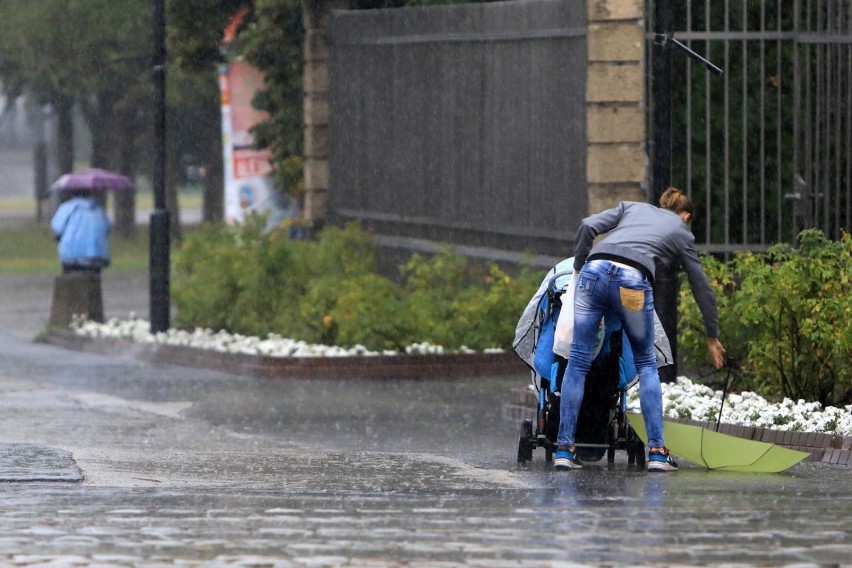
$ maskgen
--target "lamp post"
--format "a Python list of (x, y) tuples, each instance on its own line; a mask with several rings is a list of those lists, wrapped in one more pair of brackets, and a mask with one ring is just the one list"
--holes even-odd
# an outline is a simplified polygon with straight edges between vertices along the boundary
[(150, 217), (150, 312), (151, 332), (155, 333), (168, 330), (170, 326), (169, 273), (169, 217), (166, 209), (165, 186), (166, 142), (165, 68), (166, 63), (165, 26), (165, 9), (164, 0), (154, 0), (154, 36), (153, 77), (155, 105), (154, 120), (154, 162), (153, 175), (154, 209)]

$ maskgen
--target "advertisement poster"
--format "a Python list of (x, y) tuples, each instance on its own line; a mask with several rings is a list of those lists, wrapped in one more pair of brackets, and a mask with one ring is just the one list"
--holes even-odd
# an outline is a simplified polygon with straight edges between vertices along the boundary
[(266, 119), (267, 114), (254, 108), (251, 103), (254, 93), (263, 86), (263, 76), (259, 71), (247, 63), (237, 60), (219, 68), (219, 79), (221, 98), (222, 131), (225, 180), (225, 221), (231, 223), (241, 222), (252, 212), (270, 212), (270, 222), (280, 222), (282, 216), (292, 216), (280, 203), (281, 199), (275, 189), (270, 160), (272, 154), (267, 150), (254, 148), (250, 129), (257, 123)]

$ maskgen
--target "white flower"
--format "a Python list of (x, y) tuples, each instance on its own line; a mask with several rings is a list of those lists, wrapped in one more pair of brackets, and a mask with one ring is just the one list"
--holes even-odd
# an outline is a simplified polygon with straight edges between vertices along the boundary
[[(728, 393), (723, 407), (721, 393), (703, 385), (692, 383), (687, 377), (679, 377), (675, 383), (662, 384), (664, 416), (683, 417), (701, 421), (717, 421), (720, 408), (723, 422), (741, 425), (786, 430), (832, 433), (845, 436), (852, 436), (852, 404), (843, 409), (834, 407), (823, 408), (819, 402), (794, 401), (786, 399), (774, 405), (756, 393), (746, 391), (738, 394)], [(638, 384), (628, 391), (628, 410), (640, 412)]]
[[(139, 343), (173, 345), (212, 350), (222, 352), (277, 357), (346, 357), (357, 356), (366, 357), (399, 355), (396, 351), (386, 350), (379, 352), (370, 350), (362, 345), (356, 345), (350, 348), (313, 344), (282, 337), (277, 334), (269, 334), (264, 338), (228, 333), (222, 330), (216, 331), (205, 328), (196, 328), (192, 331), (171, 329), (154, 334), (150, 333), (150, 323), (132, 313), (128, 320), (111, 319), (104, 323), (91, 322), (82, 316), (74, 317), (70, 328), (79, 335), (96, 338), (110, 338), (123, 339)], [(444, 347), (423, 342), (405, 347), (405, 354), (444, 354)], [(484, 353), (502, 353), (503, 349), (487, 349)], [(463, 346), (459, 353), (475, 353)]]

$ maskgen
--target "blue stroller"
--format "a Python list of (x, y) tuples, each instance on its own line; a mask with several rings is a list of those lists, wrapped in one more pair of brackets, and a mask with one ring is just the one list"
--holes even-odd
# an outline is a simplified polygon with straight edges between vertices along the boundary
[[(557, 324), (562, 313), (562, 297), (573, 284), (573, 257), (561, 262), (549, 271), (519, 320), (513, 344), (514, 351), (531, 368), (532, 384), (538, 396), (536, 420), (524, 419), (521, 424), (518, 446), (518, 462), (531, 461), (535, 448), (544, 448), (546, 462), (552, 462), (558, 432), (560, 393), (568, 354), (566, 345), (555, 346)], [(641, 468), (646, 464), (644, 444), (635, 433), (626, 418), (628, 389), (639, 380), (628, 341), (622, 332), (622, 323), (616, 319), (601, 323), (595, 357), (585, 383), (584, 399), (579, 414), (575, 439), (578, 457), (585, 462), (598, 462), (606, 455), (608, 464), (613, 464), (616, 450), (626, 450), (629, 464)], [(671, 364), (672, 358), (669, 343), (659, 321), (655, 315), (655, 340), (659, 366)], [(573, 318), (573, 312), (565, 309), (566, 317)]]

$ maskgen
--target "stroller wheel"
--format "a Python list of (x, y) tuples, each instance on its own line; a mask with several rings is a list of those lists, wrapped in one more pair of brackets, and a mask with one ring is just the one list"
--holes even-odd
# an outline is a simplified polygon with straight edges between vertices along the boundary
[(645, 454), (645, 448), (644, 443), (640, 440), (636, 440), (629, 443), (627, 448), (628, 456), (628, 465), (635, 465), (637, 469), (644, 469), (646, 461)]
[(545, 448), (545, 459), (546, 463), (551, 463), (553, 459), (553, 449), (549, 446)]
[(611, 465), (614, 464), (615, 458), (615, 451), (618, 440), (618, 424), (617, 420), (612, 420), (610, 425), (606, 442), (608, 444), (607, 453), (607, 463)]
[(518, 448), (518, 462), (523, 463), (532, 459), (533, 448), (532, 435), (532, 421), (529, 419), (524, 419), (521, 424)]
[(634, 446), (634, 451), (636, 458), (636, 466), (640, 469), (644, 469), (646, 464), (645, 445), (641, 441), (637, 441)]

